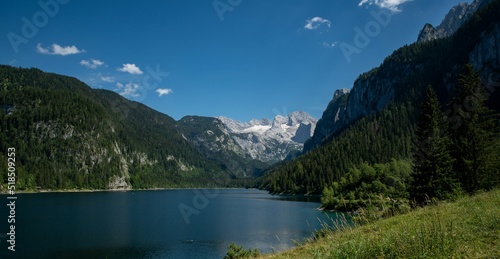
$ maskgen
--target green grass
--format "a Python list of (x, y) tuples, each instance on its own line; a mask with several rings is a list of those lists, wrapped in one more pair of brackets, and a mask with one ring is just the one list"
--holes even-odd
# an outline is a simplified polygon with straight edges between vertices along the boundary
[(342, 227), (342, 223), (337, 223), (337, 230), (326, 230), (321, 237), (314, 238), (292, 250), (277, 254), (264, 255), (263, 258), (416, 258), (500, 258), (500, 189), (482, 193), (470, 197), (463, 197), (452, 203), (442, 203), (416, 209), (409, 213), (373, 222), (362, 226)]

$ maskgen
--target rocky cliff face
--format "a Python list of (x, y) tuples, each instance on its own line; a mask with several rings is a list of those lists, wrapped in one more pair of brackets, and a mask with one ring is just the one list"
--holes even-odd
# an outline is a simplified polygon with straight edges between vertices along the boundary
[(347, 100), (349, 95), (349, 90), (344, 88), (335, 91), (333, 98), (330, 102), (323, 114), (321, 119), (317, 122), (316, 128), (313, 135), (304, 145), (304, 153), (312, 149), (317, 146), (329, 136), (334, 132), (339, 131), (344, 124), (344, 120), (346, 117)]
[(310, 141), (307, 142), (304, 148), (304, 153), (314, 148), (327, 138), (337, 134), (353, 122), (364, 116), (376, 113), (393, 101), (397, 91), (396, 87), (413, 71), (418, 69), (416, 65), (409, 62), (396, 63), (388, 62), (371, 71), (361, 75), (354, 83), (352, 88), (349, 92), (345, 89), (336, 91), (333, 99), (328, 106), (318, 124), (318, 127)]
[(451, 9), (442, 22), (439, 26), (435, 27), (430, 24), (426, 24), (420, 32), (418, 36), (417, 42), (426, 42), (432, 40), (446, 37), (450, 36), (458, 30), (462, 24), (466, 21), (476, 12), (478, 8), (490, 2), (492, 0), (474, 0), (471, 4), (461, 3)]
[(469, 56), (469, 60), (476, 70), (478, 70), (484, 82), (488, 87), (490, 92), (499, 91), (500, 81), (500, 24), (496, 24), (490, 31), (484, 32), (481, 36), (481, 40), (479, 44), (477, 44)]

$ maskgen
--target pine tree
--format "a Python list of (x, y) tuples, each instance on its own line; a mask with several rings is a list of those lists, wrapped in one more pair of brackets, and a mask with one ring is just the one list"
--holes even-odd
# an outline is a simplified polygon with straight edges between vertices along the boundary
[(422, 106), (419, 121), (416, 132), (416, 138), (414, 158), (414, 165), (412, 177), (412, 181), (409, 192), (410, 194), (410, 200), (414, 201), (418, 204), (423, 204), (428, 199), (436, 198), (439, 199), (447, 199), (452, 197), (455, 190), (456, 186), (452, 173), (453, 160), (449, 152), (450, 140), (447, 130), (447, 124), (443, 114), (440, 109), (440, 104), (434, 91), (430, 85), (426, 92), (426, 99)]
[(472, 194), (482, 187), (498, 184), (498, 175), (492, 179), (491, 176), (495, 176), (498, 164), (498, 127), (493, 116), (493, 112), (486, 107), (485, 102), (488, 96), (481, 83), (478, 72), (473, 69), (472, 65), (468, 64), (465, 68), (459, 79), (459, 91), (456, 97), (452, 101), (452, 113), (450, 119), (450, 125), (453, 143), (452, 150), (452, 154), (455, 159), (453, 166), (453, 170), (457, 174), (462, 186), (467, 193)]

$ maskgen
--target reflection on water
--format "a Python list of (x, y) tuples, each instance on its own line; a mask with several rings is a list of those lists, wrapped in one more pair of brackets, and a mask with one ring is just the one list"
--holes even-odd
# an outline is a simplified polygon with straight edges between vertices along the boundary
[[(22, 258), (222, 258), (227, 251), (227, 246), (233, 242), (246, 248), (257, 248), (264, 253), (283, 250), (293, 246), (293, 240), (300, 241), (311, 236), (313, 232), (321, 227), (320, 221), (331, 222), (326, 216), (336, 216), (318, 210), (320, 197), (310, 196), (270, 195), (266, 191), (238, 189), (223, 189), (221, 190), (172, 190), (84, 193), (63, 193), (19, 194), (16, 209), (16, 257)], [(7, 250), (4, 242), (0, 242), (0, 258), (11, 258), (4, 256)], [(0, 233), (6, 233), (7, 227), (5, 221), (0, 221)], [(0, 215), (8, 215), (7, 206), (0, 206)], [(189, 213), (181, 212), (180, 207), (187, 208)], [(205, 193), (206, 197), (199, 197)], [(185, 220), (186, 214), (189, 220)]]

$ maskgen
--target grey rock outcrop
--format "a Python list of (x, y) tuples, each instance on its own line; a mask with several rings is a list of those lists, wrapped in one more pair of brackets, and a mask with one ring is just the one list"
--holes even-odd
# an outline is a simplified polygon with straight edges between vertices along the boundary
[(490, 2), (492, 0), (474, 0), (471, 4), (461, 3), (453, 7), (445, 17), (441, 24), (435, 27), (427, 22), (424, 27), (420, 32), (418, 36), (417, 42), (425, 42), (430, 41), (436, 39), (448, 37), (455, 33), (465, 21), (466, 21), (476, 12), (478, 8)]

